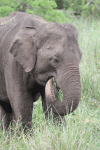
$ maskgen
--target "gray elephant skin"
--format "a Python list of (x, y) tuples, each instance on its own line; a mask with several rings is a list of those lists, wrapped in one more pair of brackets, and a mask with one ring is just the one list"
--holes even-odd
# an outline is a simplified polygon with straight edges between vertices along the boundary
[[(33, 15), (20, 12), (12, 12), (9, 16), (0, 18), (0, 121), (2, 126), (2, 123), (7, 130), (11, 121), (13, 125), (18, 121), (22, 123), (22, 128), (26, 129), (30, 129), (31, 127), (33, 104), (39, 98), (40, 94), (42, 98), (42, 105), (45, 115), (46, 119), (49, 115), (51, 108), (55, 119), (57, 117), (62, 117), (68, 113), (74, 111), (77, 107), (80, 100), (81, 94), (81, 87), (80, 80), (79, 65), (81, 58), (82, 54), (79, 47), (78, 42), (78, 33), (76, 29), (73, 25), (65, 23), (64, 24), (60, 24), (53, 22), (46, 22), (43, 18)], [(54, 82), (53, 84), (53, 79), (55, 80), (57, 89), (61, 89), (63, 93), (63, 100), (56, 101)]]

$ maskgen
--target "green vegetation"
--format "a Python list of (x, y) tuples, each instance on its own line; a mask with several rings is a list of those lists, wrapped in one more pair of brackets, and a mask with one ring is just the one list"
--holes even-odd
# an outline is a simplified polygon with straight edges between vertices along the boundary
[(76, 15), (81, 16), (79, 15), (86, 17), (84, 18), (89, 17), (91, 17), (100, 18), (100, 0), (94, 0), (96, 1), (88, 0), (55, 0), (57, 4), (57, 8), (60, 9), (68, 10), (67, 11), (67, 13), (70, 12), (70, 15)]
[(42, 17), (48, 21), (54, 21), (62, 23), (66, 19), (64, 14), (63, 12), (56, 9), (55, 9), (57, 6), (56, 2), (53, 0), (30, 0), (32, 1), (26, 0), (17, 0), (19, 1), (13, 0), (4, 0), (6, 1), (1, 0), (0, 3), (0, 17), (3, 17), (9, 15), (9, 13), (13, 12), (14, 11), (20, 11), (25, 12), (31, 14), (38, 15)]
[[(6, 16), (11, 12), (16, 10), (25, 12), (30, 13), (44, 17), (47, 21), (56, 21), (61, 23), (64, 22), (72, 23), (77, 29), (79, 33), (79, 45), (82, 52), (83, 53), (82, 58), (80, 65), (81, 83), (82, 91), (81, 100), (78, 107), (74, 112), (70, 114), (65, 116), (66, 122), (66, 127), (64, 127), (63, 122), (61, 126), (54, 126), (53, 121), (49, 122), (47, 126), (42, 109), (41, 100), (37, 101), (34, 105), (32, 124), (31, 136), (28, 134), (26, 137), (22, 132), (20, 137), (16, 133), (18, 126), (14, 129), (14, 135), (12, 136), (10, 130), (9, 132), (1, 131), (0, 129), (0, 150), (59, 150), (100, 150), (100, 22), (98, 19), (100, 15), (97, 10), (100, 9), (100, 1), (96, 0), (92, 3), (87, 6), (86, 5), (89, 1), (87, 0), (70, 0), (70, 2), (66, 0), (62, 0), (62, 8), (59, 8), (58, 1), (51, 0), (45, 1), (47, 0), (17, 0), (19, 1), (13, 0), (4, 0), (6, 1), (0, 0), (0, 16)], [(63, 9), (64, 7), (68, 11), (77, 11), (84, 16), (80, 18), (72, 17), (68, 17), (67, 13), (65, 15), (60, 11), (55, 8)], [(93, 17), (87, 17), (88, 12), (91, 12), (90, 8), (94, 11), (89, 15)], [(83, 10), (83, 6), (86, 6)]]
[(11, 12), (16, 11), (20, 11), (33, 14), (36, 15), (38, 15), (44, 18), (48, 21), (54, 21), (59, 22), (61, 23), (65, 21), (65, 19), (66, 15), (71, 17), (75, 15), (79, 16), (83, 16), (85, 18), (89, 17), (100, 18), (100, 0), (94, 0), (96, 1), (88, 0), (53, 0), (4, 0), (0, 0), (0, 17), (6, 16), (10, 14)]

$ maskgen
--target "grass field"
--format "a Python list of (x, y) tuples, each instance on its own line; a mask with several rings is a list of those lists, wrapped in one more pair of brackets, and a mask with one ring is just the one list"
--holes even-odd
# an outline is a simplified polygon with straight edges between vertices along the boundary
[(18, 129), (15, 129), (14, 134), (14, 136), (11, 136), (9, 131), (9, 134), (5, 133), (5, 131), (0, 131), (0, 150), (100, 150), (100, 21), (95, 20), (89, 21), (89, 19), (83, 20), (82, 18), (80, 19), (68, 19), (68, 22), (74, 24), (78, 30), (79, 34), (79, 42), (80, 48), (82, 52), (83, 53), (82, 58), (80, 65), (81, 83), (82, 91), (81, 99), (80, 103), (78, 107), (73, 113), (66, 116), (65, 118), (67, 123), (66, 127), (62, 126), (54, 126), (52, 122), (48, 123), (48, 126), (46, 123), (42, 110), (41, 104), (41, 100), (37, 101), (39, 102), (34, 103), (33, 118), (32, 126), (33, 132), (31, 130), (31, 136), (27, 135), (26, 136), (22, 133), (20, 137), (17, 136), (16, 131)]

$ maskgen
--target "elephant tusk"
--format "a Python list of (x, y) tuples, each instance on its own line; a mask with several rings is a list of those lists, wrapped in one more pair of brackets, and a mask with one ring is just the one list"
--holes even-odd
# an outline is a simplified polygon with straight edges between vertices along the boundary
[(45, 90), (46, 94), (46, 96), (50, 98), (52, 101), (53, 102), (55, 98), (54, 87), (53, 78), (51, 78), (51, 80), (50, 78), (46, 84)]
[(49, 98), (52, 102), (57, 101), (62, 101), (63, 99), (63, 94), (61, 90), (56, 84), (54, 78), (50, 78), (52, 79), (49, 79), (46, 85), (45, 92), (47, 97), (49, 97)]

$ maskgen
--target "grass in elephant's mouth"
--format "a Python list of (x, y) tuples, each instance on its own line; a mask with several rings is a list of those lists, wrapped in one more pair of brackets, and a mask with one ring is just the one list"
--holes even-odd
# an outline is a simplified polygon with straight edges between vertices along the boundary
[(55, 96), (57, 101), (63, 101), (63, 94), (62, 90), (58, 88), (56, 83), (54, 79), (53, 77), (53, 79), (55, 90)]

